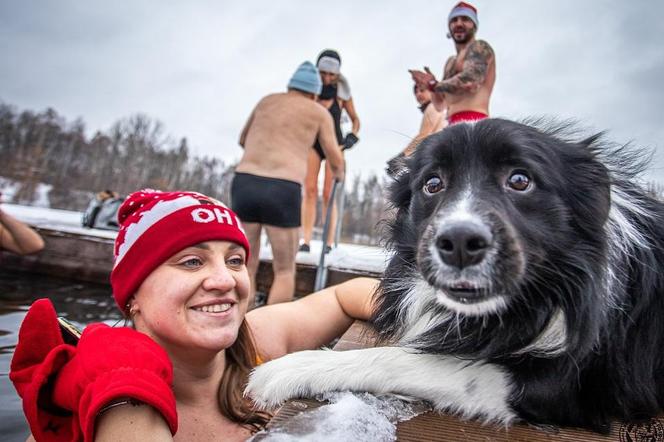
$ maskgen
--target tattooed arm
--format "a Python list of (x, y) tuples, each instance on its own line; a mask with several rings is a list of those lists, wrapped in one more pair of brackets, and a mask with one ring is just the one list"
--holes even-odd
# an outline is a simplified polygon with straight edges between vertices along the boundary
[(453, 94), (457, 94), (477, 91), (484, 81), (490, 64), (494, 56), (494, 52), (488, 43), (482, 40), (477, 40), (470, 45), (464, 59), (462, 70), (458, 73), (437, 83), (435, 87), (435, 92), (441, 92)]

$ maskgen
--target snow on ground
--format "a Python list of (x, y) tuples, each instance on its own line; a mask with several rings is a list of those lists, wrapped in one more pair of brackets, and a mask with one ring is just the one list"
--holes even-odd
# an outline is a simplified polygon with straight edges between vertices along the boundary
[[(50, 202), (48, 196), (53, 187), (54, 186), (48, 184), (38, 183), (35, 191), (36, 197), (31, 203), (32, 206), (47, 208), (50, 207)], [(20, 183), (0, 176), (0, 190), (2, 193), (2, 201), (9, 201), (13, 200), (15, 194), (19, 189)]]
[(19, 184), (16, 182), (0, 176), (0, 191), (2, 192), (2, 196), (1, 200), (6, 201), (11, 201), (18, 190)]
[(41, 228), (63, 231), (69, 233), (105, 238), (115, 239), (117, 233), (113, 231), (86, 228), (82, 226), (82, 212), (71, 211), (39, 207), (10, 204), (3, 203), (1, 209), (30, 225)]
[[(50, 229), (81, 235), (93, 236), (101, 238), (114, 239), (118, 233), (114, 231), (86, 228), (82, 227), (82, 212), (69, 211), (39, 207), (10, 204), (4, 203), (1, 208), (6, 212), (35, 227)], [(339, 269), (352, 269), (378, 273), (384, 271), (389, 255), (381, 248), (377, 247), (341, 243), (325, 257), (325, 265)], [(320, 257), (322, 242), (312, 240), (310, 253), (299, 252), (296, 257), (296, 261), (301, 264), (318, 265)], [(272, 253), (266, 238), (262, 238), (260, 256), (261, 260), (272, 260)]]
[(431, 409), (423, 402), (410, 402), (393, 395), (376, 396), (366, 393), (341, 392), (328, 394), (320, 399), (329, 400), (329, 404), (305, 411), (292, 417), (283, 426), (278, 424), (271, 429), (257, 433), (250, 441), (255, 442), (307, 442), (330, 441), (380, 442), (391, 442), (396, 440), (396, 424), (410, 419)]

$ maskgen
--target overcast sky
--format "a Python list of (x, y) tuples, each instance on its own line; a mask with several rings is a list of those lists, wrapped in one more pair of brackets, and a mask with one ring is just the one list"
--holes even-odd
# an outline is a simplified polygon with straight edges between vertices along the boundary
[[(455, 1), (380, 1), (376, 0), (222, 1), (57, 0), (50, 1), (18, 0), (0, 2), (0, 101), (37, 112), (51, 106), (70, 121), (81, 116), (90, 132), (108, 129), (117, 119), (141, 112), (164, 123), (166, 131), (176, 139), (186, 136), (194, 153), (217, 156), (227, 162), (239, 160), (242, 151), (236, 143), (241, 129), (256, 102), (267, 93), (282, 91), (300, 61), (313, 60), (323, 48), (336, 48), (342, 56), (342, 72), (348, 77), (361, 124), (360, 143), (346, 155), (350, 175), (383, 171), (385, 161), (405, 147), (409, 137), (416, 134), (421, 115), (416, 107), (407, 69), (428, 66), (437, 74), (455, 47), (446, 37), (446, 18)], [(497, 55), (497, 80), (491, 104), (491, 115), (517, 119), (533, 115), (580, 119), (587, 128), (608, 129), (612, 139), (621, 142), (632, 141), (655, 150), (655, 160), (646, 178), (664, 182), (664, 39), (663, 35), (664, 1), (582, 1), (476, 0), (480, 23), (478, 37), (490, 42)]]

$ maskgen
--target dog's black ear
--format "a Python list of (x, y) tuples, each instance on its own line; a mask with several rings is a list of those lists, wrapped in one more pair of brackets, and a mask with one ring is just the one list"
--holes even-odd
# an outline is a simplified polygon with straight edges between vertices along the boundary
[(400, 153), (389, 160), (388, 160), (386, 169), (385, 170), (390, 178), (395, 178), (404, 171), (407, 167), (407, 163), (408, 157), (404, 153)]
[(411, 173), (411, 169), (408, 165), (408, 161), (403, 161), (398, 173), (392, 176), (393, 180), (390, 184), (388, 190), (389, 199), (391, 204), (400, 211), (408, 209), (412, 195), (410, 187)]
[(569, 170), (565, 174), (567, 178), (569, 192), (567, 199), (575, 215), (576, 220), (579, 226), (592, 232), (604, 223), (608, 219), (611, 202), (611, 177), (608, 169), (597, 156), (597, 144), (603, 134), (597, 134), (578, 142), (568, 151), (572, 157), (563, 164), (569, 165)]

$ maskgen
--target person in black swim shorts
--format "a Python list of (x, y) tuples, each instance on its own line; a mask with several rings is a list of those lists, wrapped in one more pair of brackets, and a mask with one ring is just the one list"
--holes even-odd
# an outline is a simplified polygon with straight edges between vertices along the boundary
[(293, 300), (295, 285), (295, 257), (298, 245), (302, 188), (307, 171), (307, 159), (316, 138), (320, 141), (333, 173), (337, 179), (343, 180), (344, 174), (343, 156), (335, 138), (333, 121), (328, 111), (314, 101), (322, 87), (318, 70), (311, 62), (305, 62), (300, 65), (288, 84), (288, 92), (268, 95), (256, 105), (242, 131), (239, 143), (244, 149), (243, 157), (237, 167), (231, 190), (232, 207), (242, 221), (250, 246), (251, 252), (247, 265), (251, 280), (249, 307), (254, 306), (255, 278), (259, 263), (261, 233), (264, 227), (272, 249), (274, 278), (268, 294), (268, 304)]
[(291, 181), (282, 179), (265, 177), (244, 173), (236, 173), (231, 189), (232, 201), (231, 205), (236, 213), (244, 223), (257, 223), (287, 228), (300, 227), (301, 184)]

